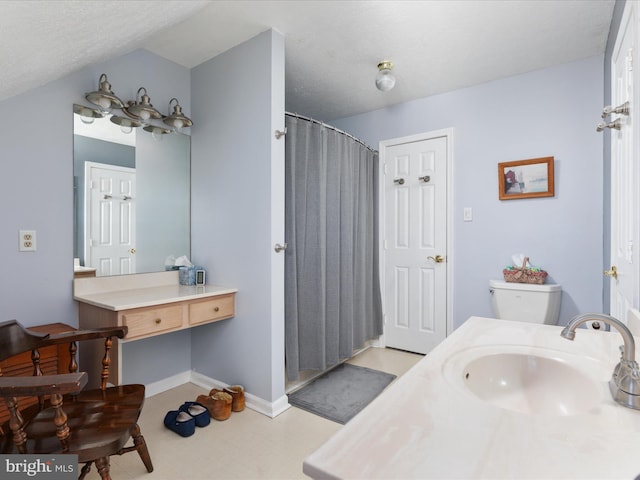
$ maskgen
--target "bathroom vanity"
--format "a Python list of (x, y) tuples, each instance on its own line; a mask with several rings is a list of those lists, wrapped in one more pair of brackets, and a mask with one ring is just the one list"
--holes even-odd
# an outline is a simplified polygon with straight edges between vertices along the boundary
[[(191, 328), (233, 317), (235, 312), (235, 295), (237, 289), (211, 285), (197, 286), (184, 286), (179, 284), (177, 271), (119, 276), (74, 279), (74, 299), (78, 301), (79, 328), (94, 328), (112, 326), (128, 326), (128, 332), (124, 339), (114, 342), (111, 353), (111, 364), (109, 381), (115, 385), (122, 383), (122, 371), (123, 365), (121, 344)], [(86, 365), (101, 365), (93, 356), (102, 354), (103, 348), (86, 349), (80, 352), (80, 361)]]
[(303, 472), (313, 478), (349, 479), (396, 478), (445, 479), (449, 478), (588, 479), (636, 478), (640, 473), (640, 412), (614, 403), (607, 383), (620, 357), (621, 337), (619, 333), (578, 329), (573, 342), (560, 337), (561, 327), (476, 317), (472, 317), (409, 371), (394, 383), (315, 452), (304, 460)]

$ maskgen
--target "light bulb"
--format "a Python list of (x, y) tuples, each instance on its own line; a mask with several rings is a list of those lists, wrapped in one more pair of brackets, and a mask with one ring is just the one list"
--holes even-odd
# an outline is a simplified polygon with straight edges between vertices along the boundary
[(95, 119), (92, 117), (90, 117), (80, 116), (82, 123), (87, 124), (93, 124)]
[(178, 118), (175, 118), (173, 124), (176, 131), (180, 131), (183, 127), (184, 126), (184, 122), (182, 119)]
[(99, 106), (106, 110), (111, 108), (111, 101), (107, 98), (103, 98), (105, 97), (101, 98), (98, 101)]
[(120, 128), (121, 132), (125, 134), (130, 134), (133, 130), (132, 126), (128, 125), (122, 125)]
[(138, 115), (141, 119), (145, 121), (149, 119), (151, 115), (150, 114), (147, 110), (141, 110)]
[(161, 132), (154, 129), (152, 132), (152, 138), (156, 141), (162, 141), (163, 139), (163, 135)]
[(375, 79), (376, 86), (379, 90), (384, 92), (389, 91), (394, 87), (396, 80), (394, 76), (392, 75), (391, 70), (386, 69), (382, 69), (376, 77), (376, 81)]

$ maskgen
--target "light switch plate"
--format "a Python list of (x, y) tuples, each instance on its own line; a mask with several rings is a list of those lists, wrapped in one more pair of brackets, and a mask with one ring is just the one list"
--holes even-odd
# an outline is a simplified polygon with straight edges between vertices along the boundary
[(472, 209), (471, 207), (465, 207), (463, 211), (463, 220), (466, 222), (472, 221), (473, 218)]

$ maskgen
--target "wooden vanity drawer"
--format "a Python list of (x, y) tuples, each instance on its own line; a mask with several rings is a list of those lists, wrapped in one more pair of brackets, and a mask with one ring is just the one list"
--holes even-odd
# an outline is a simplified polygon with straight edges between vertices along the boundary
[(125, 338), (130, 339), (142, 336), (150, 335), (169, 330), (181, 328), (183, 323), (183, 309), (181, 305), (172, 306), (157, 308), (146, 308), (127, 311), (122, 313), (122, 324), (128, 326), (128, 332)]
[(195, 302), (189, 304), (189, 324), (194, 325), (205, 322), (224, 319), (234, 316), (234, 294), (227, 294), (225, 295), (221, 295), (211, 299)]

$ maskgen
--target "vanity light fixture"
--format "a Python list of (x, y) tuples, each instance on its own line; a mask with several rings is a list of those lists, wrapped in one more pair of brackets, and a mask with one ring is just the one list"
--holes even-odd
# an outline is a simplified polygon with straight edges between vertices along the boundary
[(144, 126), (143, 129), (144, 130), (151, 133), (154, 140), (161, 141), (163, 137), (163, 135), (171, 133), (171, 130), (166, 128), (161, 127), (149, 124)]
[[(126, 116), (112, 115), (110, 121), (118, 125), (124, 133), (130, 133), (134, 128), (142, 127), (153, 135), (155, 139), (160, 140), (162, 136), (173, 131), (178, 132), (183, 128), (193, 126), (193, 121), (184, 114), (177, 98), (172, 98), (169, 103), (170, 114), (165, 116), (152, 106), (146, 87), (140, 87), (137, 92), (135, 100), (130, 100), (125, 103), (112, 92), (106, 74), (102, 73), (100, 77), (98, 90), (86, 94), (85, 99), (101, 108), (97, 109), (80, 105), (74, 105), (74, 112), (79, 115), (84, 123), (92, 123), (95, 118), (102, 118), (114, 108), (121, 109)], [(172, 130), (160, 125), (152, 123), (156, 120), (162, 120), (166, 125), (170, 126)]]
[(176, 98), (172, 98), (169, 103), (168, 111), (171, 111), (172, 104), (175, 100), (175, 105), (173, 105), (173, 113), (164, 118), (164, 123), (174, 128), (175, 131), (180, 131), (184, 127), (189, 127), (193, 125), (192, 120), (185, 116), (182, 111), (182, 108)]
[(84, 96), (89, 102), (99, 106), (104, 110), (108, 111), (114, 108), (122, 108), (124, 104), (111, 90), (111, 86), (107, 78), (106, 74), (103, 73), (99, 78), (99, 85), (98, 90), (88, 93)]
[(379, 72), (376, 77), (375, 82), (377, 88), (381, 91), (385, 92), (389, 91), (394, 87), (396, 80), (395, 76), (392, 74), (393, 64), (391, 61), (386, 60), (382, 61), (377, 65)]
[(105, 113), (95, 109), (88, 107), (76, 104), (75, 103), (73, 108), (75, 113), (79, 115), (82, 122), (86, 124), (92, 124), (96, 118), (104, 118)]
[(124, 133), (131, 133), (132, 129), (142, 126), (142, 123), (134, 119), (113, 115), (109, 118), (111, 122), (120, 126), (121, 131)]
[[(136, 100), (133, 102), (127, 102), (127, 105), (123, 109), (128, 115), (143, 120), (141, 121), (146, 121), (150, 119), (157, 119), (162, 118), (162, 114), (156, 110), (150, 102), (150, 98), (148, 95), (145, 87), (140, 87), (136, 95)], [(141, 96), (141, 92), (143, 92)]]

